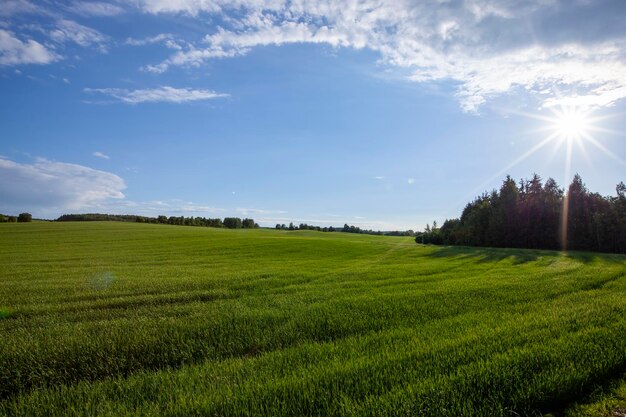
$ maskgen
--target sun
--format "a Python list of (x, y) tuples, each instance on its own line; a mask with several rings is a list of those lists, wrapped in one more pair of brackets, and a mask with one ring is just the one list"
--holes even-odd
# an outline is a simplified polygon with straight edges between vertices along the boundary
[[(599, 126), (598, 122), (616, 115), (592, 116), (592, 110), (578, 107), (562, 107), (558, 109), (551, 107), (552, 116), (515, 111), (513, 113), (543, 122), (543, 127), (534, 131), (538, 133), (547, 134), (544, 138), (518, 157), (483, 184), (487, 184), (545, 147), (549, 144), (554, 144), (550, 161), (561, 149), (565, 157), (563, 184), (568, 184), (572, 177), (573, 162), (575, 149), (579, 150), (581, 155), (590, 163), (589, 153), (590, 148), (594, 147), (623, 166), (626, 166), (626, 162), (618, 155), (613, 152), (594, 136), (593, 132), (622, 135), (622, 133)], [(567, 200), (564, 200), (564, 208), (562, 212), (561, 240), (566, 241), (565, 237), (567, 233)]]
[(589, 136), (589, 130), (592, 128), (589, 113), (575, 108), (568, 109), (563, 109), (559, 112), (555, 112), (555, 117), (552, 118), (551, 122), (556, 137), (570, 141), (574, 140), (578, 141)]
[(550, 115), (535, 113), (530, 113), (517, 110), (506, 109), (508, 113), (514, 114), (542, 122), (543, 127), (530, 131), (534, 134), (540, 133), (543, 138), (521, 154), (493, 176), (484, 182), (477, 190), (482, 190), (483, 186), (494, 180), (534, 154), (552, 144), (553, 148), (549, 155), (550, 161), (561, 151), (565, 156), (563, 183), (568, 183), (571, 179), (571, 174), (573, 158), (575, 151), (591, 163), (590, 154), (595, 150), (614, 160), (622, 166), (626, 166), (626, 161), (604, 145), (602, 140), (596, 138), (595, 133), (615, 135), (623, 135), (623, 132), (611, 130), (603, 127), (600, 124), (603, 120), (623, 115), (619, 114), (607, 114), (599, 116), (593, 114), (594, 108), (571, 106), (562, 106), (559, 108), (549, 107)]

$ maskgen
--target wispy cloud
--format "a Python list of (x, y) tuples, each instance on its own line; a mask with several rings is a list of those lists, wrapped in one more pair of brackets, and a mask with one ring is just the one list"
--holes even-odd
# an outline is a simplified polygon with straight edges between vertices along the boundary
[(410, 186), (411, 185), (415, 183), (415, 179), (413, 178), (408, 178), (407, 182)]
[(70, 10), (77, 14), (84, 16), (113, 16), (118, 15), (124, 12), (124, 9), (114, 4), (94, 1), (95, 2), (77, 1), (71, 4)]
[(212, 214), (221, 213), (225, 211), (225, 209), (212, 206), (195, 204), (190, 202), (185, 204), (172, 208), (173, 212), (193, 213), (200, 214)]
[(212, 48), (205, 48), (199, 49), (190, 44), (186, 50), (177, 52), (169, 58), (159, 64), (142, 66), (142, 70), (149, 72), (160, 74), (166, 71), (172, 66), (188, 66), (197, 67), (207, 60), (211, 59), (230, 58), (243, 55), (247, 53), (250, 49), (241, 49), (243, 48), (226, 50), (220, 47)]
[[(255, 47), (298, 43), (325, 44), (338, 48), (369, 49), (379, 53), (383, 64), (409, 74), (409, 79), (418, 82), (456, 81), (458, 86), (456, 94), (464, 111), (475, 112), (490, 98), (517, 90), (534, 94), (548, 106), (556, 100), (570, 100), (574, 97), (576, 103), (602, 106), (611, 105), (626, 97), (626, 30), (619, 16), (623, 16), (626, 8), (622, 0), (603, 0), (601, 5), (586, 1), (550, 0), (533, 0), (521, 3), (508, 0), (473, 0), (440, 2), (436, 3), (387, 0), (345, 0), (314, 2), (279, 0), (264, 2), (256, 0), (220, 0), (212, 1), (190, 0), (164, 1), (138, 0), (139, 7), (148, 13), (175, 13), (193, 16), (205, 14), (218, 16), (226, 23), (205, 37), (203, 43), (184, 48), (160, 63), (143, 67), (149, 71), (162, 72), (173, 66), (196, 66), (209, 59), (243, 56)], [(549, 91), (540, 96), (537, 91)]]
[(168, 86), (164, 86), (160, 88), (131, 90), (115, 88), (87, 88), (83, 90), (87, 93), (94, 93), (106, 95), (125, 103), (131, 104), (165, 102), (170, 103), (181, 103), (197, 101), (202, 101), (220, 98), (228, 97), (229, 94), (219, 93), (209, 90), (185, 88), (176, 88)]
[(101, 152), (97, 151), (92, 153), (93, 156), (104, 159), (110, 159), (110, 156), (107, 155)]
[(38, 213), (53, 211), (77, 210), (107, 201), (111, 199), (121, 199), (125, 198), (123, 191), (126, 187), (124, 180), (115, 174), (76, 164), (52, 161), (42, 158), (37, 158), (34, 163), (21, 163), (0, 157), (0, 175), (3, 179), (0, 183), (0, 198), (2, 209), (11, 211), (28, 209)]
[(23, 41), (14, 36), (14, 34), (6, 30), (0, 29), (0, 65), (8, 66), (26, 64), (48, 64), (61, 58), (55, 53), (36, 41), (31, 39)]
[(39, 13), (41, 9), (30, 2), (25, 0), (4, 0), (0, 9), (0, 16), (11, 16), (19, 14), (28, 13)]
[(184, 42), (183, 42), (171, 34), (166, 33), (162, 33), (154, 36), (143, 38), (127, 38), (125, 44), (133, 46), (142, 46), (156, 44), (164, 44), (167, 48), (177, 50), (182, 50)]
[(345, 224), (357, 226), (361, 228), (368, 229), (385, 231), (396, 230), (406, 230), (407, 227), (399, 224), (373, 219), (367, 219), (362, 216), (343, 216), (339, 215), (335, 216), (305, 216), (299, 217), (295, 216), (255, 216), (254, 220), (263, 226), (267, 227), (271, 227), (277, 224), (288, 224), (292, 221), (296, 226), (302, 223), (317, 226), (330, 226), (340, 228)]
[(236, 208), (236, 212), (243, 215), (258, 215), (279, 214), (285, 214), (288, 212), (281, 210), (270, 210), (251, 208)]
[(220, 216), (225, 210), (225, 209), (205, 204), (199, 204), (178, 199), (135, 201), (124, 199), (125, 200), (103, 202), (97, 206), (97, 209), (104, 212), (114, 214), (133, 214), (149, 216), (167, 215), (168, 216), (174, 215), (178, 216), (182, 215), (187, 216)]
[[(6, 21), (0, 20), (0, 65), (43, 64), (49, 64), (64, 58), (63, 54), (69, 44), (73, 44), (83, 47), (95, 47), (101, 52), (107, 52), (111, 39), (97, 30), (63, 17), (63, 10), (70, 10), (77, 13), (81, 6), (72, 7), (57, 5), (59, 7), (52, 7), (48, 4), (42, 3), (34, 4), (24, 0), (17, 0), (2, 4), (0, 11), (0, 16), (7, 16), (13, 19)], [(37, 19), (32, 19), (23, 24), (23, 14), (30, 14), (37, 15)]]
[(50, 32), (50, 38), (54, 41), (60, 43), (72, 42), (81, 46), (86, 47), (95, 45), (104, 53), (107, 49), (108, 37), (96, 30), (73, 21), (65, 19), (61, 19), (56, 22), (55, 26)]

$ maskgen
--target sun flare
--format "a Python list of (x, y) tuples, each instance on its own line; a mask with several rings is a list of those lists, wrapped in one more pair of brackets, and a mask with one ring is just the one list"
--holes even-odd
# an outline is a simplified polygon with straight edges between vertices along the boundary
[(586, 113), (578, 109), (565, 109), (556, 114), (553, 120), (553, 126), (557, 137), (569, 140), (579, 140), (589, 135), (588, 131), (591, 127), (589, 115)]
[[(521, 154), (493, 176), (484, 182), (476, 191), (480, 190), (491, 181), (506, 173), (511, 169), (538, 152), (543, 150), (548, 156), (550, 161), (560, 153), (565, 154), (563, 184), (571, 182), (574, 155), (582, 156), (588, 163), (592, 164), (590, 155), (598, 151), (621, 165), (626, 167), (626, 161), (604, 144), (604, 137), (608, 135), (623, 135), (623, 132), (613, 130), (600, 126), (603, 121), (620, 115), (613, 114), (593, 115), (593, 109), (573, 106), (563, 106), (559, 108), (549, 107), (550, 115), (517, 111), (506, 110), (512, 113), (541, 122), (542, 126), (533, 131), (545, 136)], [(603, 138), (601, 139), (596, 137), (597, 132), (603, 134)], [(544, 151), (552, 145), (552, 152)]]

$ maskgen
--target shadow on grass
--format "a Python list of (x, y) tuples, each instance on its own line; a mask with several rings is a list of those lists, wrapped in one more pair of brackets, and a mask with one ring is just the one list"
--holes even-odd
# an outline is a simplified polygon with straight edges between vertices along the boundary
[(534, 261), (545, 255), (550, 253), (549, 251), (531, 250), (516, 249), (494, 248), (471, 247), (461, 246), (441, 246), (425, 256), (433, 258), (449, 258), (453, 259), (468, 258), (472, 259), (477, 263), (496, 263), (505, 260), (510, 260), (513, 265), (518, 265)]
[(624, 366), (621, 368), (612, 369), (603, 375), (605, 379), (597, 379), (586, 389), (581, 390), (580, 395), (560, 404), (548, 405), (542, 408), (548, 411), (544, 416), (549, 417), (618, 417), (626, 415), (626, 397), (619, 392), (626, 392), (626, 373), (623, 372)]
[(626, 265), (626, 256), (618, 254), (611, 254), (587, 252), (549, 250), (539, 249), (505, 248), (478, 247), (458, 246), (434, 246), (435, 250), (424, 256), (432, 258), (470, 258), (474, 259), (476, 263), (496, 263), (504, 260), (508, 260), (514, 265), (518, 265), (536, 261), (542, 257), (548, 256), (557, 257), (562, 256), (575, 261), (585, 264), (591, 264), (597, 262), (602, 262)]

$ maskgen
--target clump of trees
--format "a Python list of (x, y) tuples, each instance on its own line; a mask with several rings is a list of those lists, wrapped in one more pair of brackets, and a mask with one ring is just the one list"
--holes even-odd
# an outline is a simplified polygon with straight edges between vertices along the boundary
[(32, 220), (32, 215), (29, 213), (23, 212), (25, 213), (21, 213), (17, 216), (14, 216), (10, 215), (0, 214), (0, 223), (4, 223), (6, 222), (10, 223), (21, 222), (31, 222)]
[(68, 221), (116, 221), (135, 222), (139, 216), (133, 215), (116, 215), (97, 213), (88, 213), (84, 214), (64, 214), (55, 220), (61, 222)]
[(96, 213), (90, 213), (86, 214), (65, 214), (59, 217), (56, 221), (115, 221), (173, 225), (206, 227), (227, 228), (237, 229), (238, 228), (257, 228), (260, 226), (252, 219), (247, 218), (243, 219), (234, 217), (225, 218), (224, 220), (218, 218), (172, 216), (168, 217), (163, 215), (152, 217), (132, 215), (116, 215)]
[(275, 228), (279, 230), (311, 230), (323, 232), (337, 232), (352, 233), (376, 235), (397, 236), (414, 236), (413, 230), (403, 231), (382, 231), (366, 230), (352, 225), (344, 224), (343, 228), (327, 227), (315, 226), (302, 223), (298, 226), (291, 223), (287, 226), (284, 224), (276, 224)]
[(191, 217), (177, 216), (171, 216), (169, 217), (162, 215), (154, 219), (154, 218), (138, 216), (136, 222), (145, 223), (152, 223), (185, 226), (214, 227), (219, 228), (225, 227), (222, 219), (218, 218)]
[(32, 216), (30, 213), (24, 212), (25, 213), (20, 213), (17, 218), (17, 222), (23, 223), (32, 221)]
[(376, 231), (369, 229), (362, 229), (356, 226), (344, 224), (343, 228), (339, 231), (346, 233), (366, 234), (373, 235), (398, 236), (414, 236), (414, 230), (398, 231)]
[(301, 223), (298, 227), (291, 222), (288, 226), (284, 224), (276, 224), (275, 229), (280, 230), (310, 230), (324, 232), (332, 232), (339, 231), (339, 229), (332, 227), (323, 227), (319, 226), (309, 225), (305, 223)]
[(626, 253), (626, 187), (622, 181), (616, 188), (617, 195), (613, 197), (604, 197), (587, 189), (580, 176), (576, 175), (566, 191), (561, 189), (551, 177), (544, 183), (536, 173), (531, 179), (522, 179), (518, 184), (508, 175), (498, 190), (483, 194), (466, 205), (460, 218), (445, 221), (439, 228), (436, 223), (416, 235), (416, 243), (546, 249), (562, 249)]

